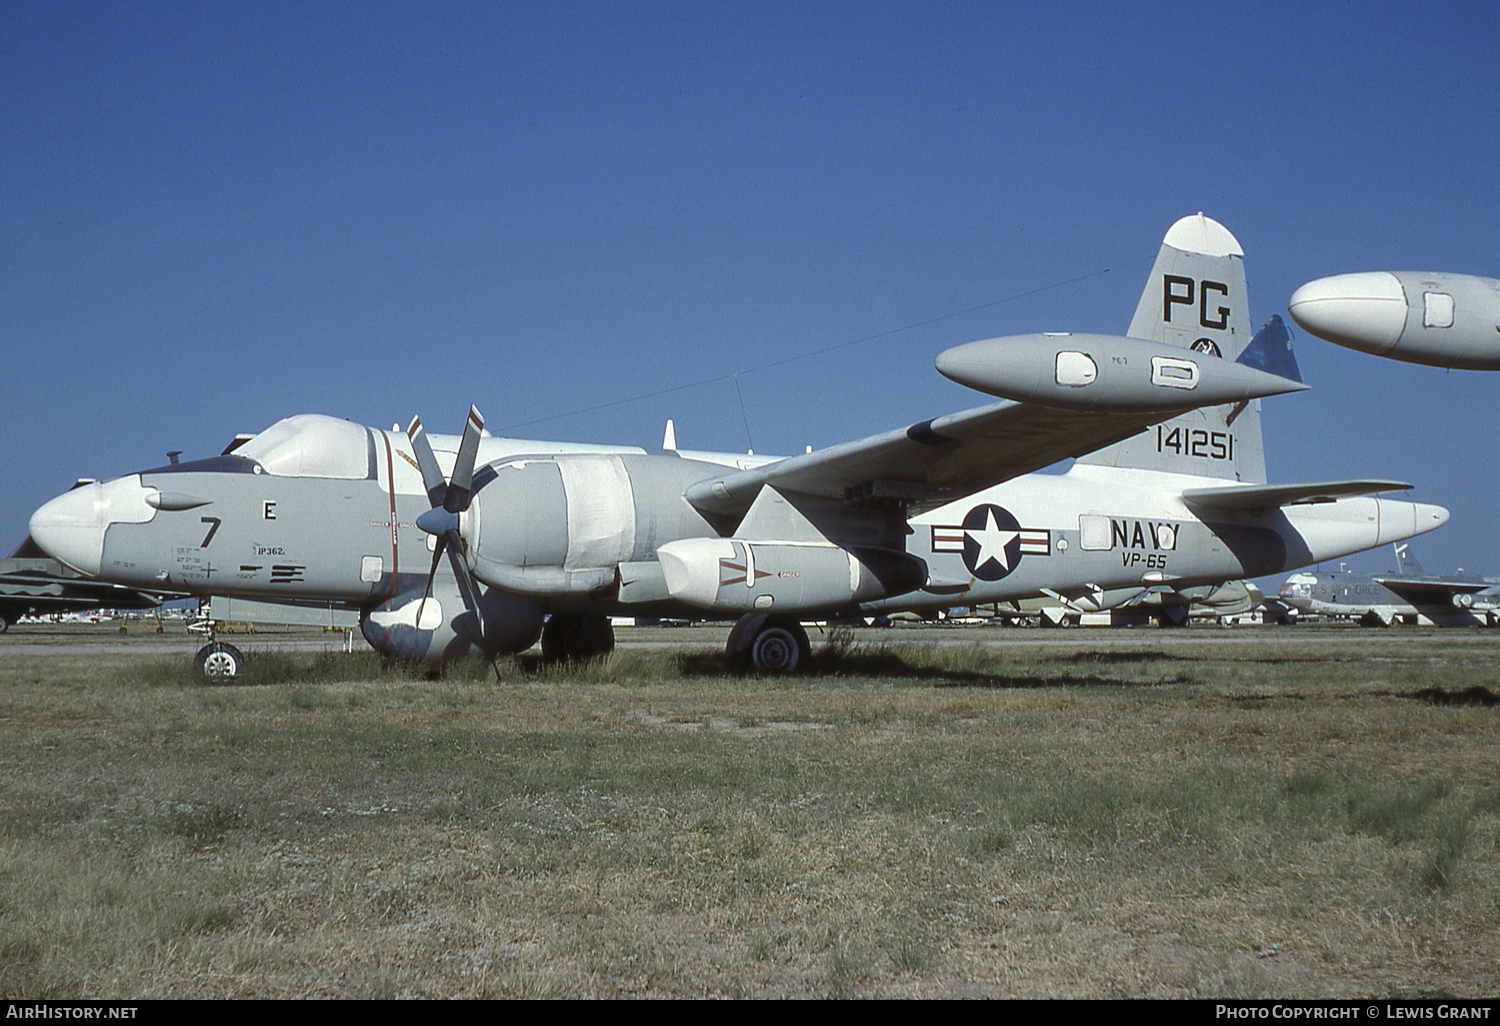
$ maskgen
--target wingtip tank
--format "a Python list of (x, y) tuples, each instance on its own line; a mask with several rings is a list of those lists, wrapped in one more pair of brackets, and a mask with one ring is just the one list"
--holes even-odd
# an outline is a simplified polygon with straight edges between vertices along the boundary
[(1084, 334), (1031, 334), (980, 340), (946, 350), (936, 358), (938, 372), (972, 389), (1009, 399), (1060, 408), (1112, 412), (1185, 410), (1304, 390), (1301, 382), (1253, 367), (1171, 345), (1119, 336)]
[(1377, 271), (1343, 274), (1317, 279), (1298, 288), (1289, 300), (1289, 310), (1296, 323), (1311, 334), (1352, 349), (1407, 362), (1458, 369), (1500, 370), (1500, 280), (1444, 272)]

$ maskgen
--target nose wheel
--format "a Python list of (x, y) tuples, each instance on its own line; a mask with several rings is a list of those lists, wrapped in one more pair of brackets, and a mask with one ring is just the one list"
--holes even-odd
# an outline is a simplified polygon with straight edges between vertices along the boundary
[(220, 642), (212, 642), (200, 648), (195, 657), (195, 664), (201, 676), (209, 681), (222, 682), (239, 676), (244, 668), (244, 655), (234, 646)]

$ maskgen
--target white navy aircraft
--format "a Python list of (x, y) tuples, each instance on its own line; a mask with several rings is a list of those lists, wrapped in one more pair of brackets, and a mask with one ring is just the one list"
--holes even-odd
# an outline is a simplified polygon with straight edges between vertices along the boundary
[[(1199, 213), (1169, 229), (1126, 337), (1059, 333), (987, 339), (942, 352), (936, 366), (948, 377), (1005, 400), (784, 459), (488, 437), (475, 409), (462, 436), (428, 436), (417, 419), (406, 432), (385, 431), (315, 414), (292, 416), (210, 458), (172, 464), (75, 489), (48, 502), (31, 517), (31, 536), (50, 554), (86, 574), (136, 587), (281, 601), (331, 601), (360, 612), (363, 636), (381, 653), (436, 663), (472, 651), (488, 656), (524, 650), (541, 638), (544, 656), (583, 658), (612, 648), (611, 615), (735, 620), (726, 651), (731, 663), (769, 672), (793, 671), (809, 658), (803, 620), (1052, 596), (1084, 609), (1106, 609), (1148, 590), (1181, 589), (1283, 571), (1423, 533), (1447, 521), (1445, 508), (1374, 496), (1409, 485), (1377, 480), (1267, 485), (1258, 398), (1302, 389), (1286, 330), (1277, 317), (1251, 342), (1241, 247), (1223, 226)], [(240, 656), (222, 645), (199, 653), (209, 670), (233, 673)], [(1077, 460), (1065, 474), (1032, 473), (1069, 457)]]
[(1289, 311), (1296, 322), (1308, 332), (1346, 347), (1402, 361), (1457, 369), (1500, 370), (1500, 280), (1443, 272), (1381, 271), (1344, 274), (1315, 280), (1300, 287), (1289, 300)]

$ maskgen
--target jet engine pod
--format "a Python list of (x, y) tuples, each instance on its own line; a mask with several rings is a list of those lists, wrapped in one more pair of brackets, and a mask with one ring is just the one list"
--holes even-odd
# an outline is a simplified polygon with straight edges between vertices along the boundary
[(1500, 369), (1500, 280), (1443, 272), (1380, 271), (1345, 274), (1318, 279), (1299, 287), (1288, 302), (1291, 315), (1307, 332), (1346, 347), (1407, 362), (1460, 369)]
[(1126, 337), (1086, 334), (1047, 333), (1001, 337), (973, 342), (946, 350), (937, 357), (936, 368), (944, 375), (968, 387), (1005, 398), (1052, 407), (1100, 412), (1144, 412), (1194, 409), (1305, 389), (1299, 382), (1221, 358), (1170, 345)]
[(848, 550), (832, 544), (712, 538), (671, 541), (656, 550), (668, 591), (673, 598), (700, 607), (726, 613), (769, 611), (790, 613), (824, 611), (914, 590), (928, 581), (927, 565), (920, 558), (892, 550), (868, 549)]

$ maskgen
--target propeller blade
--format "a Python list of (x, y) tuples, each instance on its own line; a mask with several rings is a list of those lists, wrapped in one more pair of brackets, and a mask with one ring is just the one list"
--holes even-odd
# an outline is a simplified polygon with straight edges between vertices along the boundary
[(431, 593), (436, 572), (447, 542), (447, 534), (437, 535), (432, 564), (429, 572), (423, 597), (419, 605), (415, 623), (416, 629), (420, 630), (426, 602)]
[(478, 586), (462, 554), (463, 541), (455, 528), (444, 538), (449, 542), (447, 548), (450, 564), (454, 574), (466, 609), (473, 615), (482, 632), (483, 619), (478, 607), (476, 595), (478, 591)]
[(448, 483), (442, 474), (419, 417), (414, 415), (407, 432), (414, 450), (430, 504), (435, 507), (443, 502), (449, 490)]
[(470, 488), (484, 421), (477, 407), (471, 406), (459, 450), (455, 461), (454, 470), (443, 505), (449, 512), (457, 513), (468, 509), (470, 497)]
[(437, 535), (433, 558), (422, 600), (419, 604), (415, 625), (420, 629), (426, 601), (430, 596), (438, 567), (445, 551), (448, 555), (451, 568), (466, 610), (473, 615), (482, 636), (483, 632), (483, 618), (476, 599), (477, 585), (461, 553), (464, 542), (455, 527)]

